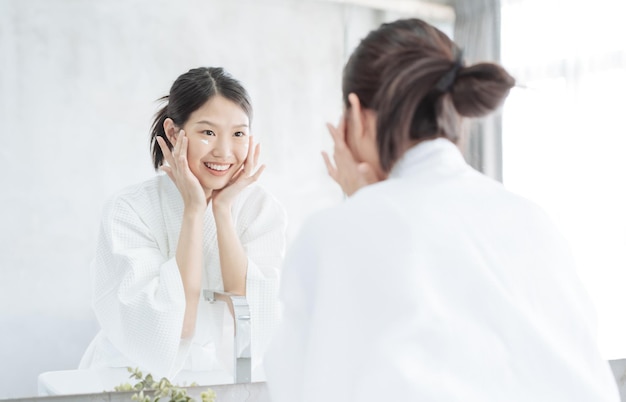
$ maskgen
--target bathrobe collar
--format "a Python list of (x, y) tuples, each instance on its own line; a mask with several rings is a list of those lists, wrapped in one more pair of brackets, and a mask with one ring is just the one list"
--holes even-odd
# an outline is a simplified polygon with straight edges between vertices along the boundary
[(465, 160), (458, 147), (448, 139), (442, 138), (435, 138), (437, 139), (423, 141), (412, 147), (396, 162), (390, 173), (389, 178), (397, 178), (411, 176), (421, 173), (425, 173), (434, 168), (439, 167), (444, 167), (448, 169), (463, 169), (467, 167)]

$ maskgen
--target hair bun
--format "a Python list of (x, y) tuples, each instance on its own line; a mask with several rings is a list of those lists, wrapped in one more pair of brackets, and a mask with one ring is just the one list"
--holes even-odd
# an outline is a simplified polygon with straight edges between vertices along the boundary
[(497, 109), (503, 102), (507, 96), (510, 90), (515, 84), (515, 80), (505, 69), (498, 65), (493, 63), (479, 63), (474, 65), (466, 67), (461, 67), (458, 72), (456, 80), (452, 86), (450, 91), (453, 103), (455, 108), (460, 115), (468, 117), (481, 117)]
[(435, 86), (437, 90), (444, 93), (449, 91), (453, 85), (456, 80), (457, 76), (459, 72), (463, 66), (463, 50), (458, 48), (457, 48), (455, 60), (451, 69), (446, 72), (439, 80)]

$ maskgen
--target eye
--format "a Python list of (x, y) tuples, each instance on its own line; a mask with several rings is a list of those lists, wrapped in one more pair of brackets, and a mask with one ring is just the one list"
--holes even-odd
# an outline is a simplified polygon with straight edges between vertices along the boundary
[(201, 132), (205, 134), (206, 135), (211, 136), (215, 136), (215, 133), (211, 130), (205, 130)]
[(239, 132), (235, 132), (233, 135), (233, 136), (238, 137), (244, 137), (245, 135), (245, 133), (241, 131), (237, 131)]

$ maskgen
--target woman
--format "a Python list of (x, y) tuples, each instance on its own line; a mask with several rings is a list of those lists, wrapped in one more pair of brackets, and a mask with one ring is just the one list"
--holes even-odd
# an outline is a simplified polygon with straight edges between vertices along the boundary
[(223, 331), (231, 323), (230, 334), (224, 334), (232, 339), (232, 319), (224, 315), (223, 304), (212, 305), (202, 299), (201, 289), (209, 288), (246, 296), (251, 312), (253, 366), (258, 366), (276, 315), (275, 292), (285, 244), (286, 216), (280, 204), (260, 186), (254, 184), (265, 166), (257, 168), (260, 147), (254, 144), (250, 129), (252, 110), (249, 96), (241, 84), (220, 68), (195, 68), (177, 78), (166, 97), (167, 104), (157, 113), (152, 129), (151, 144), (154, 167), (166, 173), (124, 190), (111, 199), (104, 209), (96, 256), (92, 266), (94, 278), (94, 309), (102, 329), (88, 348), (81, 362), (81, 368), (138, 366), (156, 376), (173, 378), (181, 369), (200, 371), (216, 370), (223, 367), (220, 356), (232, 365), (232, 350), (224, 350)]
[(602, 360), (597, 349), (591, 305), (575, 273), (571, 252), (549, 219), (536, 205), (510, 192), (466, 164), (456, 144), (461, 133), (462, 117), (479, 117), (499, 108), (515, 81), (502, 67), (487, 62), (465, 67), (459, 48), (443, 33), (421, 20), (408, 19), (382, 25), (362, 40), (346, 64), (343, 77), (344, 114), (338, 127), (328, 126), (334, 141), (334, 163), (324, 154), (329, 173), (349, 197), (342, 205), (315, 214), (304, 226), (287, 253), (280, 292), (285, 314), (266, 357), (266, 368), (273, 402), (306, 401), (619, 401), (616, 386), (607, 362)]

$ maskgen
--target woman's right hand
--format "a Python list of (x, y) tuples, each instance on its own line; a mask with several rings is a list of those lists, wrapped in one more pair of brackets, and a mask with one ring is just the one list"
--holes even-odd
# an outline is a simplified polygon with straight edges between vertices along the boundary
[(338, 183), (346, 195), (350, 196), (363, 187), (377, 182), (382, 180), (376, 176), (373, 168), (368, 164), (364, 162), (358, 162), (351, 151), (346, 142), (346, 131), (345, 120), (342, 118), (337, 128), (328, 122), (327, 127), (334, 143), (334, 151), (333, 155), (334, 165), (331, 161), (330, 156), (322, 150), (322, 154), (328, 173), (334, 181)]
[(188, 142), (188, 138), (183, 130), (180, 130), (175, 144), (171, 152), (165, 141), (162, 137), (158, 136), (157, 141), (161, 149), (167, 164), (163, 164), (161, 168), (173, 181), (181, 194), (186, 209), (190, 209), (197, 212), (204, 212), (208, 204), (205, 192), (196, 176), (190, 170), (187, 158)]
[(176, 260), (184, 288), (186, 304), (181, 337), (187, 339), (193, 337), (196, 326), (197, 310), (200, 297), (200, 286), (202, 275), (203, 256), (202, 245), (202, 229), (203, 218), (207, 205), (207, 197), (199, 181), (191, 171), (187, 160), (188, 138), (182, 129), (178, 134), (172, 151), (170, 151), (163, 137), (158, 136), (157, 140), (163, 154), (166, 163), (160, 167), (173, 181), (181, 194), (184, 204), (184, 210), (176, 253)]

